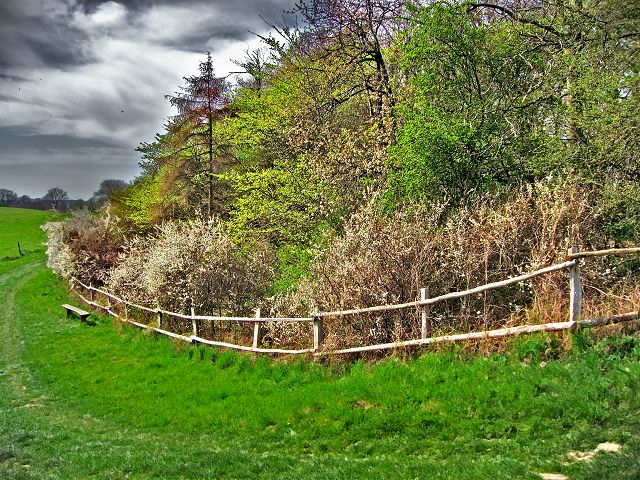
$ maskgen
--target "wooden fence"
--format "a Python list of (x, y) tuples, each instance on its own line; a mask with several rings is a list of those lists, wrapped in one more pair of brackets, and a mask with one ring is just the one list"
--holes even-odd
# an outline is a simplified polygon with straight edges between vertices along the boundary
[[(580, 260), (589, 257), (640, 253), (640, 247), (580, 252), (579, 247), (572, 247), (568, 252), (566, 261), (525, 274), (462, 291), (449, 293), (428, 299), (424, 288), (420, 292), (420, 300), (411, 302), (326, 312), (314, 312), (308, 317), (262, 317), (258, 308), (254, 317), (240, 317), (196, 315), (192, 307), (190, 315), (140, 305), (127, 301), (101, 289), (76, 281), (82, 287), (91, 294), (90, 300), (76, 290), (80, 298), (89, 305), (101, 309), (127, 323), (184, 341), (259, 353), (282, 354), (312, 354), (316, 356), (368, 352), (412, 346), (422, 346), (439, 343), (502, 337), (532, 332), (569, 330), (584, 326), (598, 326), (632, 321), (640, 318), (640, 310), (612, 316), (582, 319), (582, 287), (579, 270)], [(561, 270), (568, 270), (570, 301), (568, 320), (564, 322), (520, 326), (460, 334), (432, 337), (429, 313), (430, 306), (439, 302), (463, 297), (515, 284)], [(369, 313), (393, 311), (419, 307), (421, 315), (421, 338), (417, 339), (334, 350), (323, 349), (323, 320), (330, 317), (343, 317)], [(313, 325), (313, 344), (305, 349), (260, 348), (261, 326), (270, 322), (305, 322)], [(248, 322), (253, 324), (253, 346), (240, 345), (203, 338), (198, 334), (200, 323), (213, 321), (230, 322)], [(192, 330), (190, 335), (179, 334), (162, 328), (164, 317), (173, 317), (191, 321)], [(156, 325), (147, 325), (128, 318), (127, 307), (133, 308), (156, 315)], [(105, 306), (95, 301), (94, 293), (100, 294), (110, 300)], [(115, 305), (122, 305), (120, 314), (113, 310)]]

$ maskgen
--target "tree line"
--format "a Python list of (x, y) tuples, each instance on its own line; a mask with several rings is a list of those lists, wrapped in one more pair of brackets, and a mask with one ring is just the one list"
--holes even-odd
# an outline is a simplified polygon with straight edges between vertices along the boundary
[(58, 211), (84, 209), (95, 210), (106, 202), (109, 196), (128, 187), (128, 182), (116, 179), (107, 179), (102, 181), (98, 189), (89, 200), (79, 199), (70, 199), (67, 191), (59, 187), (51, 187), (42, 197), (36, 198), (32, 198), (27, 195), (18, 196), (18, 194), (10, 189), (0, 188), (0, 206), (11, 207), (15, 207)]
[[(284, 17), (298, 22), (274, 24), (262, 47), (237, 60), (240, 75), (236, 78), (216, 76), (214, 59), (206, 54), (197, 72), (166, 98), (177, 110), (152, 141), (140, 144), (141, 173), (129, 186), (111, 194), (100, 218), (77, 219), (51, 229), (51, 266), (62, 275), (89, 275), (82, 280), (103, 286), (134, 302), (187, 311), (248, 315), (257, 306), (275, 315), (308, 315), (312, 311), (413, 301), (422, 287), (435, 294), (463, 290), (560, 261), (572, 245), (595, 248), (638, 243), (640, 236), (640, 136), (640, 3), (623, 0), (588, 2), (581, 0), (418, 1), (390, 0), (302, 0)], [(562, 277), (558, 276), (514, 290), (504, 290), (432, 310), (436, 330), (486, 327), (507, 317), (558, 319), (566, 309)], [(594, 264), (582, 273), (595, 312), (623, 309), (640, 296), (640, 261)], [(334, 342), (382, 343), (410, 337), (416, 318), (380, 314), (326, 327)], [(271, 342), (286, 344), (296, 333), (272, 327)]]

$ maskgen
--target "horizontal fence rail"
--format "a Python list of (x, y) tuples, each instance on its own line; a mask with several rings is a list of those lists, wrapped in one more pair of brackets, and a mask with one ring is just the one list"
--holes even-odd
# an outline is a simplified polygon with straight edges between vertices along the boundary
[[(579, 274), (579, 259), (609, 255), (623, 255), (640, 253), (640, 247), (612, 249), (581, 252), (576, 246), (568, 250), (566, 261), (511, 278), (461, 291), (452, 292), (427, 299), (425, 289), (421, 289), (421, 299), (411, 302), (323, 312), (314, 312), (308, 317), (261, 317), (259, 308), (254, 317), (196, 315), (192, 307), (190, 315), (144, 306), (125, 300), (102, 289), (87, 285), (76, 279), (76, 283), (91, 292), (96, 292), (125, 307), (125, 317), (112, 310), (113, 304), (102, 305), (92, 300), (88, 299), (76, 290), (79, 297), (87, 304), (96, 307), (129, 324), (183, 341), (258, 353), (281, 354), (312, 354), (319, 356), (360, 353), (449, 342), (489, 339), (536, 332), (570, 330), (584, 326), (599, 326), (616, 324), (640, 319), (640, 310), (619, 315), (581, 319), (582, 287)], [(533, 325), (527, 325), (474, 332), (432, 337), (427, 311), (430, 306), (439, 302), (460, 298), (515, 284), (554, 272), (569, 269), (570, 307), (568, 321)], [(386, 312), (417, 307), (421, 308), (422, 338), (418, 339), (355, 347), (336, 350), (322, 350), (322, 343), (324, 338), (323, 319), (330, 317), (340, 317), (370, 313)], [(260, 325), (271, 322), (305, 322), (313, 324), (313, 343), (311, 347), (299, 349), (265, 348), (259, 347)], [(253, 345), (247, 346), (221, 341), (203, 338), (198, 333), (198, 321), (249, 322), (254, 324)], [(161, 328), (163, 315), (192, 321), (192, 335), (184, 335)], [(126, 318), (126, 305), (156, 315), (157, 326), (148, 325)]]
[(568, 254), (567, 258), (571, 259), (576, 258), (583, 258), (604, 256), (611, 255), (620, 255), (629, 254), (640, 253), (640, 247), (634, 247), (630, 248), (624, 248), (601, 250), (595, 251), (573, 252)]
[(262, 317), (258, 318), (254, 317), (217, 316), (197, 315), (190, 315), (169, 311), (159, 308), (152, 308), (140, 305), (127, 301), (116, 296), (101, 289), (91, 286), (85, 284), (76, 279), (75, 281), (87, 290), (91, 290), (100, 293), (121, 303), (152, 313), (158, 313), (183, 319), (192, 320), (215, 321), (253, 322), (310, 322), (314, 319), (311, 317)]
[(531, 279), (545, 274), (560, 270), (569, 268), (575, 264), (577, 260), (570, 260), (565, 262), (547, 267), (533, 272), (497, 282), (490, 283), (485, 285), (462, 291), (454, 292), (431, 298), (401, 304), (397, 304), (369, 307), (339, 311), (323, 312), (315, 313), (319, 317), (328, 317), (352, 315), (356, 314), (397, 310), (414, 307), (430, 305), (443, 301), (463, 297), (501, 287), (507, 286)]

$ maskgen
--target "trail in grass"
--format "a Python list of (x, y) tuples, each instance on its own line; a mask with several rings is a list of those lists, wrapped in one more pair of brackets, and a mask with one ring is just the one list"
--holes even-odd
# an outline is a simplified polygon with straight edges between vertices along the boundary
[[(30, 389), (29, 372), (24, 366), (21, 361), (20, 349), (23, 342), (14, 325), (17, 320), (14, 309), (16, 294), (27, 281), (35, 276), (42, 267), (41, 262), (32, 262), (4, 273), (0, 274), (0, 290), (3, 294), (0, 298), (0, 308), (1, 336), (0, 343), (2, 351), (3, 367), (2, 374), (9, 382), (18, 402), (36, 402), (41, 400), (37, 393)], [(23, 403), (22, 407), (43, 406), (39, 403)]]
[[(154, 432), (125, 425), (77, 409), (65, 399), (46, 394), (51, 390), (34, 379), (25, 357), (25, 332), (42, 326), (37, 323), (32, 326), (21, 324), (25, 320), (16, 309), (16, 297), (26, 285), (44, 271), (42, 260), (34, 260), (0, 275), (0, 419), (0, 479), (30, 479), (53, 478), (58, 479), (87, 478), (181, 478), (179, 465), (185, 461), (181, 456), (181, 446), (188, 446), (187, 450), (196, 450), (203, 461), (222, 470), (225, 460), (242, 455), (238, 452), (224, 451), (210, 436), (192, 435), (186, 436), (181, 432)], [(195, 470), (183, 478), (195, 478)], [(55, 325), (59, 319), (50, 319), (47, 323)], [(233, 463), (240, 464), (243, 459), (235, 458)], [(70, 382), (69, 378), (61, 378), (60, 382)], [(46, 333), (51, 334), (56, 331), (52, 328)], [(253, 462), (245, 462), (248, 467)]]

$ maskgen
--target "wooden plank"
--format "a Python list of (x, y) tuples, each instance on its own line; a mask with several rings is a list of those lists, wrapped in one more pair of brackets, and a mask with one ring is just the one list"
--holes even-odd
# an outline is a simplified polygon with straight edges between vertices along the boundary
[(101, 289), (96, 288), (91, 286), (89, 286), (76, 279), (75, 281), (82, 286), (90, 291), (92, 296), (94, 291), (102, 294), (117, 301), (123, 302), (123, 303), (150, 313), (156, 313), (157, 309), (154, 309), (147, 307), (131, 302), (125, 300), (112, 294)]
[(596, 317), (584, 320), (580, 322), (582, 326), (601, 326), (622, 323), (636, 320), (640, 319), (640, 311), (635, 311), (622, 314), (609, 316), (605, 317)]
[(252, 346), (254, 347), (252, 348), (257, 348), (258, 346), (260, 334), (260, 321), (259, 323), (260, 316), (260, 312), (261, 314), (260, 308), (256, 308), (256, 320), (257, 320), (254, 324), (253, 342)]
[(191, 336), (187, 336), (179, 334), (166, 330), (159, 328), (157, 328), (149, 327), (149, 329), (157, 333), (177, 339), (190, 343), (194, 340)]
[(574, 327), (575, 322), (560, 322), (556, 323), (513, 327), (463, 334), (459, 334), (398, 342), (350, 348), (332, 351), (318, 352), (315, 355), (327, 355), (357, 353), (394, 349), (401, 347), (414, 346), (424, 346), (432, 344), (493, 338), (545, 331), (557, 331), (566, 330)]
[(313, 350), (317, 352), (320, 348), (324, 339), (323, 322), (322, 318), (314, 315), (313, 318)]
[[(430, 311), (430, 305), (423, 305), (420, 307), (421, 311), (421, 338), (424, 339), (431, 337), (431, 327), (429, 315)], [(427, 292), (426, 288), (420, 288), (421, 301), (427, 300)]]
[[(570, 302), (569, 321), (577, 322), (581, 320), (582, 298), (582, 286), (579, 271), (579, 262), (576, 261), (574, 265), (570, 267), (569, 271), (570, 279)], [(579, 247), (572, 247), (567, 252), (571, 255), (579, 252)]]
[(217, 316), (196, 315), (192, 316), (169, 311), (161, 310), (162, 313), (171, 316), (184, 319), (194, 319), (208, 321), (223, 321), (246, 322), (253, 323), (257, 321), (261, 323), (274, 322), (312, 322), (312, 317), (262, 317), (258, 320), (254, 317)]
[(195, 317), (195, 309), (192, 305), (190, 308), (192, 327), (192, 335), (197, 336), (198, 336), (199, 332), (198, 331), (198, 323), (197, 319), (193, 318)]
[(77, 307), (67, 304), (63, 304), (62, 307), (68, 311), (72, 311), (82, 316), (83, 315), (87, 316), (90, 315), (90, 312), (85, 311)]
[(208, 345), (221, 347), (244, 351), (259, 353), (278, 354), (300, 354), (313, 353), (314, 349), (301, 349), (297, 350), (291, 349), (277, 349), (257, 348), (238, 345), (225, 342), (210, 340), (199, 337), (191, 337), (193, 341)]
[(431, 305), (443, 301), (462, 297), (518, 283), (524, 281), (549, 273), (569, 268), (575, 264), (577, 260), (570, 260), (562, 263), (553, 265), (536, 271), (518, 276), (505, 280), (491, 283), (463, 291), (454, 292), (446, 294), (440, 296), (412, 302), (371, 307), (359, 308), (347, 310), (326, 312), (318, 312), (315, 314), (319, 317), (344, 316), (372, 312), (377, 312), (390, 311), (426, 305)]
[[(106, 296), (130, 306), (155, 314), (159, 311), (163, 314), (166, 315), (184, 319), (192, 319), (208, 321), (225, 321), (248, 322), (256, 322), (255, 317), (214, 316), (196, 315), (187, 315), (156, 308), (151, 308), (131, 302), (125, 300), (101, 289), (86, 285), (77, 279), (75, 281), (86, 289), (104, 294)], [(312, 322), (312, 317), (262, 317), (259, 321), (264, 323), (269, 322)]]
[(640, 253), (640, 247), (632, 247), (628, 248), (617, 248), (601, 250), (594, 251), (574, 252), (570, 251), (566, 258), (570, 259), (579, 258), (594, 257), (612, 255), (620, 255)]

